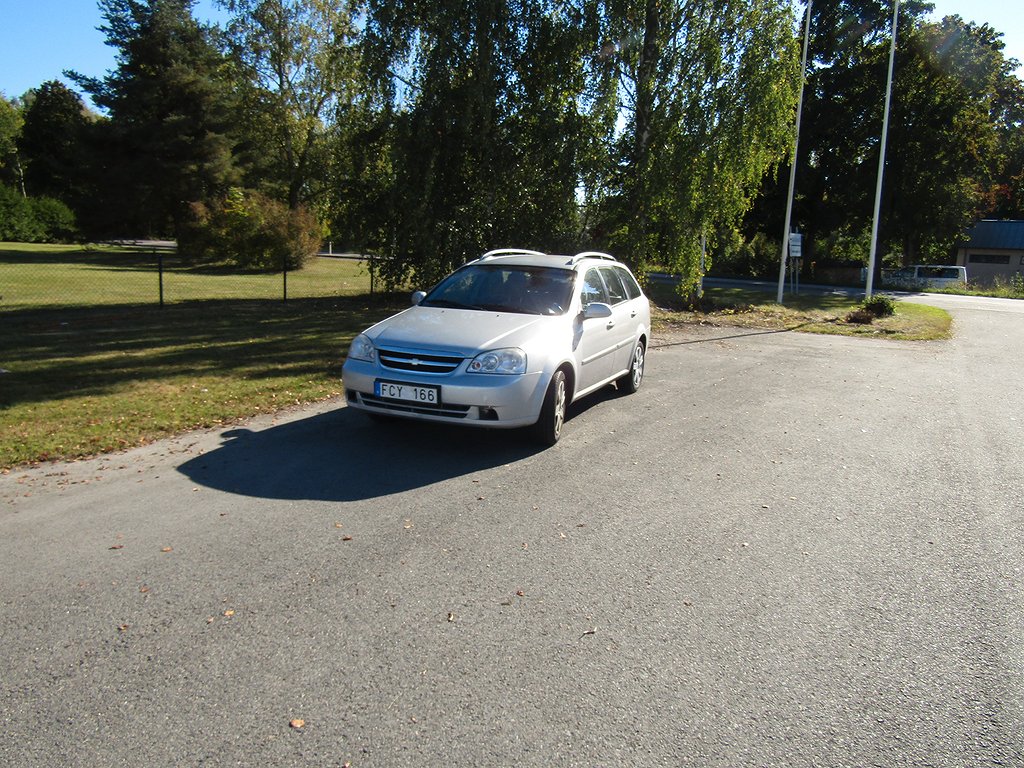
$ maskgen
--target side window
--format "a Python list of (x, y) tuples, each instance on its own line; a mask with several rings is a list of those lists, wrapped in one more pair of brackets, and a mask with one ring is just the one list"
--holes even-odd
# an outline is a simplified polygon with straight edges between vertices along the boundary
[(608, 291), (610, 302), (613, 305), (623, 302), (627, 299), (627, 294), (615, 269), (610, 267), (601, 268), (601, 273), (604, 278)]
[(632, 300), (638, 298), (642, 295), (642, 291), (632, 274), (621, 266), (614, 267), (614, 269), (619, 276), (626, 291), (627, 297)]
[(608, 295), (600, 275), (597, 269), (589, 269), (585, 275), (581, 290), (581, 303), (583, 310), (591, 303), (596, 302), (609, 303)]

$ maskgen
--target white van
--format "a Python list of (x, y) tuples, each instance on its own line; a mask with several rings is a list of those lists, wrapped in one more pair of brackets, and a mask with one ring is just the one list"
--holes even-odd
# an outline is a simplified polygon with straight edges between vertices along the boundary
[(966, 267), (962, 266), (930, 265), (911, 265), (893, 271), (885, 276), (884, 282), (890, 287), (917, 290), (955, 285), (966, 285), (967, 281)]

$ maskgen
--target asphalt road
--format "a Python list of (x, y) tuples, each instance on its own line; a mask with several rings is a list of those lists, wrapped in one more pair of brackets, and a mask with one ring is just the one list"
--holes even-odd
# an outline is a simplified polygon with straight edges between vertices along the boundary
[(908, 343), (702, 327), (656, 342), (642, 392), (626, 398), (609, 391), (575, 412), (558, 447), (541, 452), (515, 436), (437, 428), (377, 427), (335, 403), (107, 458), (9, 473), (0, 478), (0, 760), (3, 766), (823, 766), (1024, 766), (1024, 470), (1022, 466), (1024, 314), (1019, 303), (955, 304), (956, 339), (938, 343)]

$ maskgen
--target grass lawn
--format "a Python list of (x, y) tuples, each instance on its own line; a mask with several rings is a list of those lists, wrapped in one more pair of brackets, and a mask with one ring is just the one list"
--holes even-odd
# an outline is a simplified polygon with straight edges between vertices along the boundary
[(861, 301), (840, 295), (813, 295), (787, 296), (784, 307), (775, 303), (775, 295), (737, 288), (716, 288), (706, 291), (705, 299), (698, 311), (685, 308), (670, 285), (652, 285), (647, 290), (657, 308), (654, 313), (654, 330), (692, 323), (716, 323), (724, 325), (780, 329), (822, 334), (889, 338), (895, 340), (926, 341), (946, 339), (951, 335), (952, 318), (945, 310), (925, 305), (897, 302), (894, 316), (879, 318), (867, 325), (845, 321), (847, 316), (861, 305)]
[[(113, 246), (43, 245), (0, 243), (0, 310), (65, 306), (84, 306), (160, 303), (160, 252)], [(165, 303), (202, 300), (245, 299), (281, 300), (284, 295), (284, 279), (281, 273), (239, 274), (218, 266), (184, 266), (173, 252), (163, 255), (163, 293)], [(363, 263), (353, 260), (314, 256), (302, 270), (287, 273), (287, 298), (330, 297), (368, 292), (369, 278)]]
[[(156, 274), (151, 255), (123, 249), (0, 244), (0, 469), (38, 461), (74, 459), (135, 446), (190, 429), (215, 426), (289, 406), (333, 397), (341, 394), (340, 367), (351, 338), (367, 326), (407, 305), (407, 296), (369, 296), (369, 277), (357, 262), (317, 258), (307, 269), (288, 275), (289, 302), (280, 301), (280, 275), (235, 275), (175, 267), (167, 275), (165, 308), (157, 306)], [(675, 310), (671, 287), (653, 286), (650, 292), (657, 309), (654, 332), (696, 322), (918, 339), (947, 337), (950, 316), (932, 308), (900, 303), (896, 316), (863, 327), (841, 322), (858, 303), (835, 297), (802, 297), (780, 308), (768, 297), (735, 290), (709, 291), (718, 307), (699, 312)]]
[(341, 394), (341, 364), (351, 336), (398, 307), (364, 295), (331, 299), (302, 299), (277, 303), (244, 301), (204, 302), (157, 307), (137, 306), (14, 311), (1, 314), (0, 372), (0, 467), (52, 459), (73, 459), (142, 444), (194, 428), (214, 426), (294, 404), (316, 401)]

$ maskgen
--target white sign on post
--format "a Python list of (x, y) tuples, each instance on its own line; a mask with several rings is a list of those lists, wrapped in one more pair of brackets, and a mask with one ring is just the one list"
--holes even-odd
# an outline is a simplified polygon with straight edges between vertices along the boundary
[(802, 259), (802, 234), (794, 232), (790, 234), (789, 251), (789, 257), (792, 259)]

